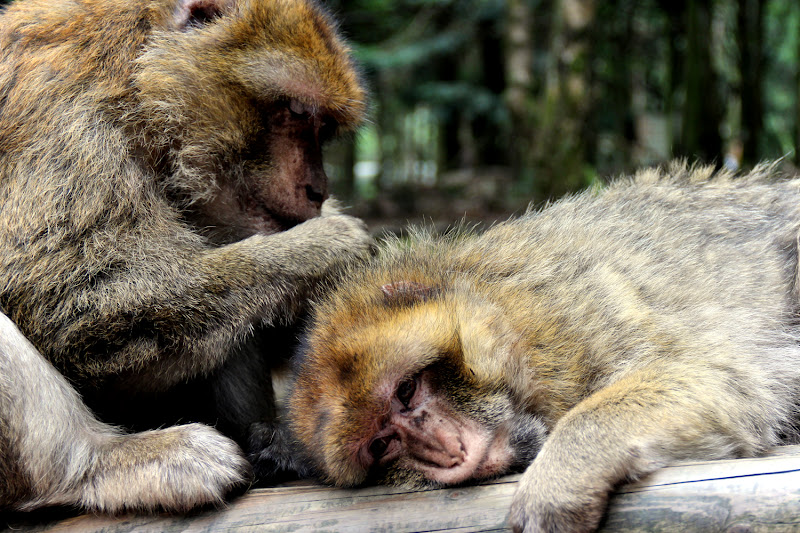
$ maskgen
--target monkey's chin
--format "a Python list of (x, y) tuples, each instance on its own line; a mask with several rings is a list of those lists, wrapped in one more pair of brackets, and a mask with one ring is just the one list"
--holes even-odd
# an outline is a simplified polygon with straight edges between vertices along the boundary
[(506, 435), (497, 435), (489, 447), (483, 460), (476, 470), (474, 478), (479, 479), (494, 477), (502, 474), (508, 471), (515, 459), (515, 453)]
[(245, 212), (247, 215), (241, 218), (245, 221), (245, 227), (253, 234), (269, 235), (285, 231), (305, 221), (307, 219), (298, 219), (290, 217), (283, 217), (276, 213), (270, 211), (262, 204), (258, 204), (258, 207), (249, 207)]
[(486, 479), (500, 475), (508, 471), (514, 460), (514, 452), (505, 433), (490, 435), (472, 435), (462, 436), (463, 459), (459, 464), (448, 467), (441, 467), (428, 464), (420, 468), (424, 476), (429, 480), (437, 484), (448, 485), (460, 484), (470, 480)]

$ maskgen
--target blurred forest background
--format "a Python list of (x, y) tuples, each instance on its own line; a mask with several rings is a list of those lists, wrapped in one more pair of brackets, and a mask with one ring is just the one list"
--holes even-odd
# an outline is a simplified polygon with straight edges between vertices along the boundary
[(421, 219), (444, 223), (459, 219), (492, 220), (588, 186), (645, 165), (662, 163), (676, 157), (745, 169), (764, 159), (783, 158), (786, 167), (798, 164), (800, 137), (800, 0), (327, 0), (351, 43), (372, 95), (370, 121), (355, 137), (331, 146), (327, 157), (335, 194), (352, 207), (351, 212), (381, 225)]

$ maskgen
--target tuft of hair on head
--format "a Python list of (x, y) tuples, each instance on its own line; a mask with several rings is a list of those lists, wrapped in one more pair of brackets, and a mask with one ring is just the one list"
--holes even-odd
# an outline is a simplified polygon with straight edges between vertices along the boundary
[(173, 17), (173, 23), (176, 28), (181, 29), (185, 29), (204, 26), (212, 22), (221, 17), (235, 7), (236, 0), (181, 0), (176, 7)]

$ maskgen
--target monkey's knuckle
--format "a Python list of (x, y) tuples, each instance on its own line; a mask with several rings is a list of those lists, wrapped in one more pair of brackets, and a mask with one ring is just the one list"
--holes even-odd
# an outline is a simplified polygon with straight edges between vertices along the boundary
[(184, 432), (183, 448), (175, 453), (175, 458), (179, 459), (172, 472), (166, 471), (183, 493), (187, 494), (187, 508), (203, 503), (219, 503), (226, 494), (237, 485), (247, 482), (251, 477), (250, 465), (237, 445), (231, 440), (210, 427), (198, 424), (180, 427)]
[(559, 502), (557, 497), (544, 498), (544, 495), (550, 492), (537, 490), (537, 495), (524, 490), (520, 490), (514, 499), (509, 517), (509, 524), (515, 532), (534, 533), (588, 533), (595, 530), (596, 524), (594, 508), (592, 504), (577, 507), (567, 502)]
[(357, 256), (371, 247), (374, 241), (369, 232), (366, 225), (362, 220), (352, 217), (344, 215), (337, 215), (329, 218), (329, 224), (327, 228), (329, 232), (330, 244), (337, 246), (346, 251), (351, 249)]

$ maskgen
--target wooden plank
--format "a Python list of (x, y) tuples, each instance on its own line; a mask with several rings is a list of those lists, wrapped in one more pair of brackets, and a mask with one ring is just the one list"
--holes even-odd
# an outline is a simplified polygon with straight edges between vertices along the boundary
[[(445, 489), (415, 491), (392, 487), (374, 487), (346, 490), (305, 483), (255, 490), (237, 499), (224, 509), (205, 511), (186, 516), (134, 516), (112, 517), (85, 515), (36, 522), (40, 515), (8, 515), (1, 523), (17, 531), (40, 532), (205, 532), (229, 530), (239, 532), (354, 532), (359, 531), (426, 532), (506, 531), (508, 510), (519, 476), (515, 475), (474, 486)], [(665, 468), (639, 482), (623, 486), (612, 498), (603, 527), (605, 531), (690, 532), (723, 531), (729, 533), (800, 532), (800, 446), (786, 446), (762, 458), (687, 463)]]
[(800, 531), (800, 446), (787, 446), (761, 458), (688, 463), (666, 468), (637, 483), (624, 486), (613, 497), (604, 523), (606, 531), (644, 531), (656, 533), (724, 531), (730, 533), (765, 532), (796, 533)]

